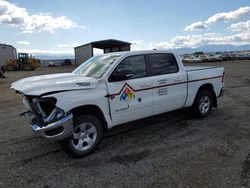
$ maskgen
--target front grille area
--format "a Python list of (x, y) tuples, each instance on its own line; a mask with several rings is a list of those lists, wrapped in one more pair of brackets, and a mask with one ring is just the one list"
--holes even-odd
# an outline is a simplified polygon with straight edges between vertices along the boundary
[(40, 117), (42, 117), (41, 113), (37, 107), (33, 102), (31, 102), (29, 103), (32, 111), (35, 115), (35, 116)]
[(30, 123), (32, 125), (36, 124), (37, 125), (40, 127), (43, 127), (44, 125), (44, 123), (42, 119), (40, 118), (35, 117), (35, 118), (32, 119)]
[(52, 97), (46, 98), (38, 98), (30, 96), (25, 96), (26, 100), (26, 102), (27, 100), (31, 111), (33, 112), (36, 117), (40, 118), (44, 118), (50, 115), (54, 108), (55, 108), (56, 100), (56, 99)]
[(40, 102), (39, 102), (42, 109), (45, 114), (46, 117), (50, 115), (54, 108), (55, 108), (56, 100), (55, 98), (49, 98), (45, 99), (41, 99)]
[(28, 110), (32, 112), (33, 116), (33, 118), (31, 122), (31, 124), (35, 124), (41, 127), (47, 126), (48, 124), (53, 122), (54, 121), (58, 120), (58, 113), (61, 113), (57, 107), (56, 109), (56, 104), (57, 100), (55, 98), (51, 97), (44, 98), (40, 98), (36, 96), (25, 96), (24, 101), (23, 99), (24, 104)]

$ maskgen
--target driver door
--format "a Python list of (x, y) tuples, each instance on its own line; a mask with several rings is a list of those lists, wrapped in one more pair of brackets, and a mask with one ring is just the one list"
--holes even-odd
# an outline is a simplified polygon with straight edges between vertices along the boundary
[(145, 55), (137, 55), (128, 57), (121, 61), (111, 75), (108, 80), (108, 87), (110, 107), (112, 120), (114, 124), (118, 124), (131, 121), (145, 117), (150, 116), (153, 111), (153, 102), (152, 89), (150, 89), (152, 86), (152, 78), (148, 76), (147, 71), (145, 59)]

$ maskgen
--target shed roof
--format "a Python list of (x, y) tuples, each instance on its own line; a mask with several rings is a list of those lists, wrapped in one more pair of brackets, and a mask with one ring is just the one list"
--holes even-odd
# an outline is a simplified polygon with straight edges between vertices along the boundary
[(6, 46), (11, 47), (15, 49), (17, 49), (11, 45), (7, 44), (0, 43), (0, 46)]
[(106, 40), (96, 41), (83, 45), (75, 47), (76, 48), (77, 48), (87, 45), (91, 44), (93, 48), (96, 48), (103, 49), (117, 47), (129, 45), (131, 45), (131, 43), (127, 42), (114, 39), (108, 39)]

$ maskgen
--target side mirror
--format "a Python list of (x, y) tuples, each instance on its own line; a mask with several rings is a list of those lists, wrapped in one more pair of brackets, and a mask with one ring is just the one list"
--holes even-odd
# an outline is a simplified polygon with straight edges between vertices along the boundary
[(110, 81), (121, 81), (126, 80), (132, 77), (134, 75), (132, 74), (128, 74), (127, 71), (122, 70), (118, 69), (114, 71), (111, 76)]

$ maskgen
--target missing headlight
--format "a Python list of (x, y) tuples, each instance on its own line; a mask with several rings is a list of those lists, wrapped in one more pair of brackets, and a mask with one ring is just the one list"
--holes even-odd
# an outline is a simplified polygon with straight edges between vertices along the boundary
[(47, 97), (49, 98), (43, 98), (39, 100), (40, 105), (42, 110), (45, 114), (46, 117), (49, 116), (55, 107), (57, 101), (56, 99), (52, 97)]
[(56, 102), (57, 100), (53, 97), (48, 97), (46, 98), (42, 98), (36, 99), (38, 98), (33, 99), (32, 101), (35, 105), (37, 109), (37, 111), (39, 111), (43, 118), (48, 117), (52, 112), (55, 108)]

